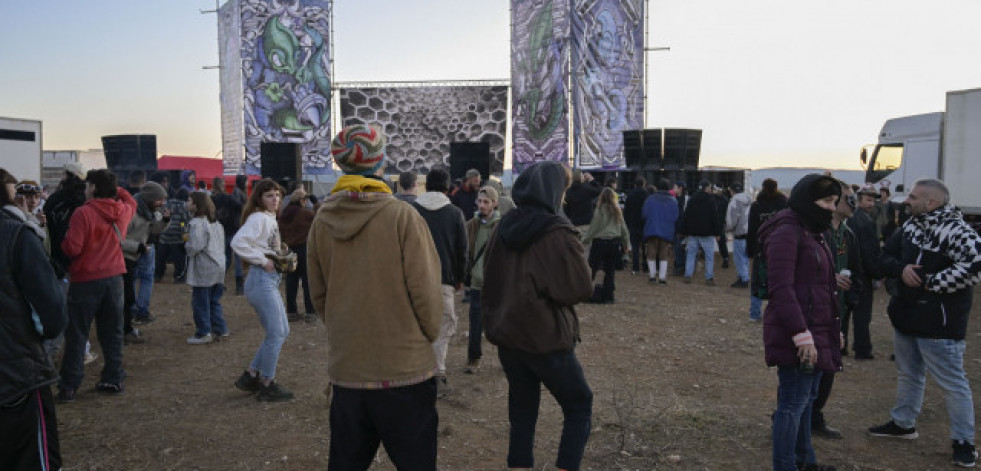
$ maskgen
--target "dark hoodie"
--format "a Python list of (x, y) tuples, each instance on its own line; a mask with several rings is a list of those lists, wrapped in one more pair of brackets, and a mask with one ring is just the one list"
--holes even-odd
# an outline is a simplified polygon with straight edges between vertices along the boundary
[(573, 306), (590, 298), (592, 291), (590, 273), (577, 232), (570, 222), (558, 213), (567, 181), (566, 170), (556, 162), (537, 162), (520, 174), (511, 192), (517, 207), (505, 216), (488, 242), (485, 257), (482, 307), (487, 338), (496, 345), (536, 354), (541, 354), (572, 349), (579, 338), (579, 323)]

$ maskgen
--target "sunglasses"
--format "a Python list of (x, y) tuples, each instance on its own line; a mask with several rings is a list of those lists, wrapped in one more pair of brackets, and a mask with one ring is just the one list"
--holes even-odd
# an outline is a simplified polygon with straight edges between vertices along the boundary
[(857, 198), (854, 194), (850, 194), (845, 197), (845, 201), (848, 206), (852, 209), (854, 210), (857, 206)]
[(42, 187), (38, 185), (24, 184), (18, 184), (15, 188), (18, 193), (39, 193), (42, 191)]

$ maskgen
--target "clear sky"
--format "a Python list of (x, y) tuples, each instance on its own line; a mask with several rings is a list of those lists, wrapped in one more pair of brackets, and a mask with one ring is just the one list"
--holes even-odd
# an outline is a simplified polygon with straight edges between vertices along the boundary
[[(862, 0), (650, 0), (650, 46), (669, 46), (672, 51), (648, 53), (648, 127), (688, 127), (704, 129), (701, 165), (857, 168), (859, 147), (874, 141), (883, 122), (890, 117), (943, 110), (946, 90), (981, 87), (981, 40), (976, 36), (981, 0)], [(217, 71), (201, 69), (218, 63), (216, 17), (198, 12), (216, 7), (213, 0), (60, 0), (26, 1), (2, 0), (0, 8), (0, 116), (44, 120), (44, 149), (53, 150), (100, 148), (101, 135), (125, 133), (156, 133), (159, 154), (214, 156), (221, 150)], [(335, 81), (496, 79), (509, 77), (509, 1), (503, 0), (339, 0), (335, 1)]]

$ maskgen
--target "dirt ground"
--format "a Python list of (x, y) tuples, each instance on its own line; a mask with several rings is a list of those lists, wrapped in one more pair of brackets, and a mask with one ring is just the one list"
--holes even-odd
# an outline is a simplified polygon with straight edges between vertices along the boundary
[[(716, 269), (717, 287), (681, 284), (681, 278), (670, 278), (667, 286), (648, 286), (646, 276), (618, 272), (617, 305), (583, 305), (579, 309), (583, 341), (577, 351), (594, 394), (593, 426), (582, 469), (596, 470), (768, 470), (771, 454), (769, 416), (776, 404), (776, 373), (763, 364), (762, 325), (747, 322), (748, 291), (728, 287), (735, 278), (735, 269)], [(229, 341), (201, 346), (188, 346), (184, 340), (193, 333), (189, 286), (170, 283), (169, 276), (154, 288), (152, 311), (159, 320), (143, 329), (148, 343), (125, 347), (126, 394), (109, 398), (93, 391), (102, 358), (89, 366), (76, 403), (57, 406), (65, 470), (309, 470), (326, 468), (329, 437), (325, 366), (325, 327), (320, 323), (295, 323), (281, 354), (277, 379), (297, 394), (289, 403), (265, 404), (234, 388), (233, 382), (249, 362), (262, 336), (259, 322), (243, 296), (226, 295), (222, 303), (232, 334)], [(885, 314), (886, 293), (877, 290), (872, 326), (875, 360), (859, 362), (847, 357), (825, 412), (830, 424), (843, 430), (844, 440), (813, 439), (819, 462), (837, 465), (839, 470), (927, 470), (951, 468), (947, 413), (940, 390), (930, 382), (918, 426), (920, 438), (912, 441), (871, 438), (864, 429), (888, 420), (895, 395), (895, 368), (889, 358), (892, 348), (892, 330)], [(452, 394), (439, 402), (439, 470), (505, 470), (508, 434), (507, 385), (493, 346), (485, 341), (484, 363), (476, 375), (463, 375), (468, 330), (467, 305), (458, 302), (459, 326), (447, 359)], [(553, 469), (561, 425), (561, 413), (550, 396), (544, 394), (536, 441), (537, 469)], [(970, 376), (981, 375), (981, 350), (974, 344), (981, 334), (981, 323), (975, 318), (970, 325), (965, 363)], [(382, 450), (371, 469), (395, 469)]]

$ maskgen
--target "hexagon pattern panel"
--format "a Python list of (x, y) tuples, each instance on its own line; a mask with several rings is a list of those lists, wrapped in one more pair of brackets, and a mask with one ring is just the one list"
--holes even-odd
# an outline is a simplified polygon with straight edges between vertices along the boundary
[(425, 86), (421, 87), (340, 88), (341, 119), (345, 126), (352, 124), (373, 124), (380, 127), (388, 138), (387, 152), (389, 163), (385, 173), (395, 173), (412, 170), (424, 174), (435, 165), (449, 166), (450, 142), (489, 142), (491, 156), (490, 169), (492, 173), (501, 174), (503, 170), (507, 119), (507, 86)]

